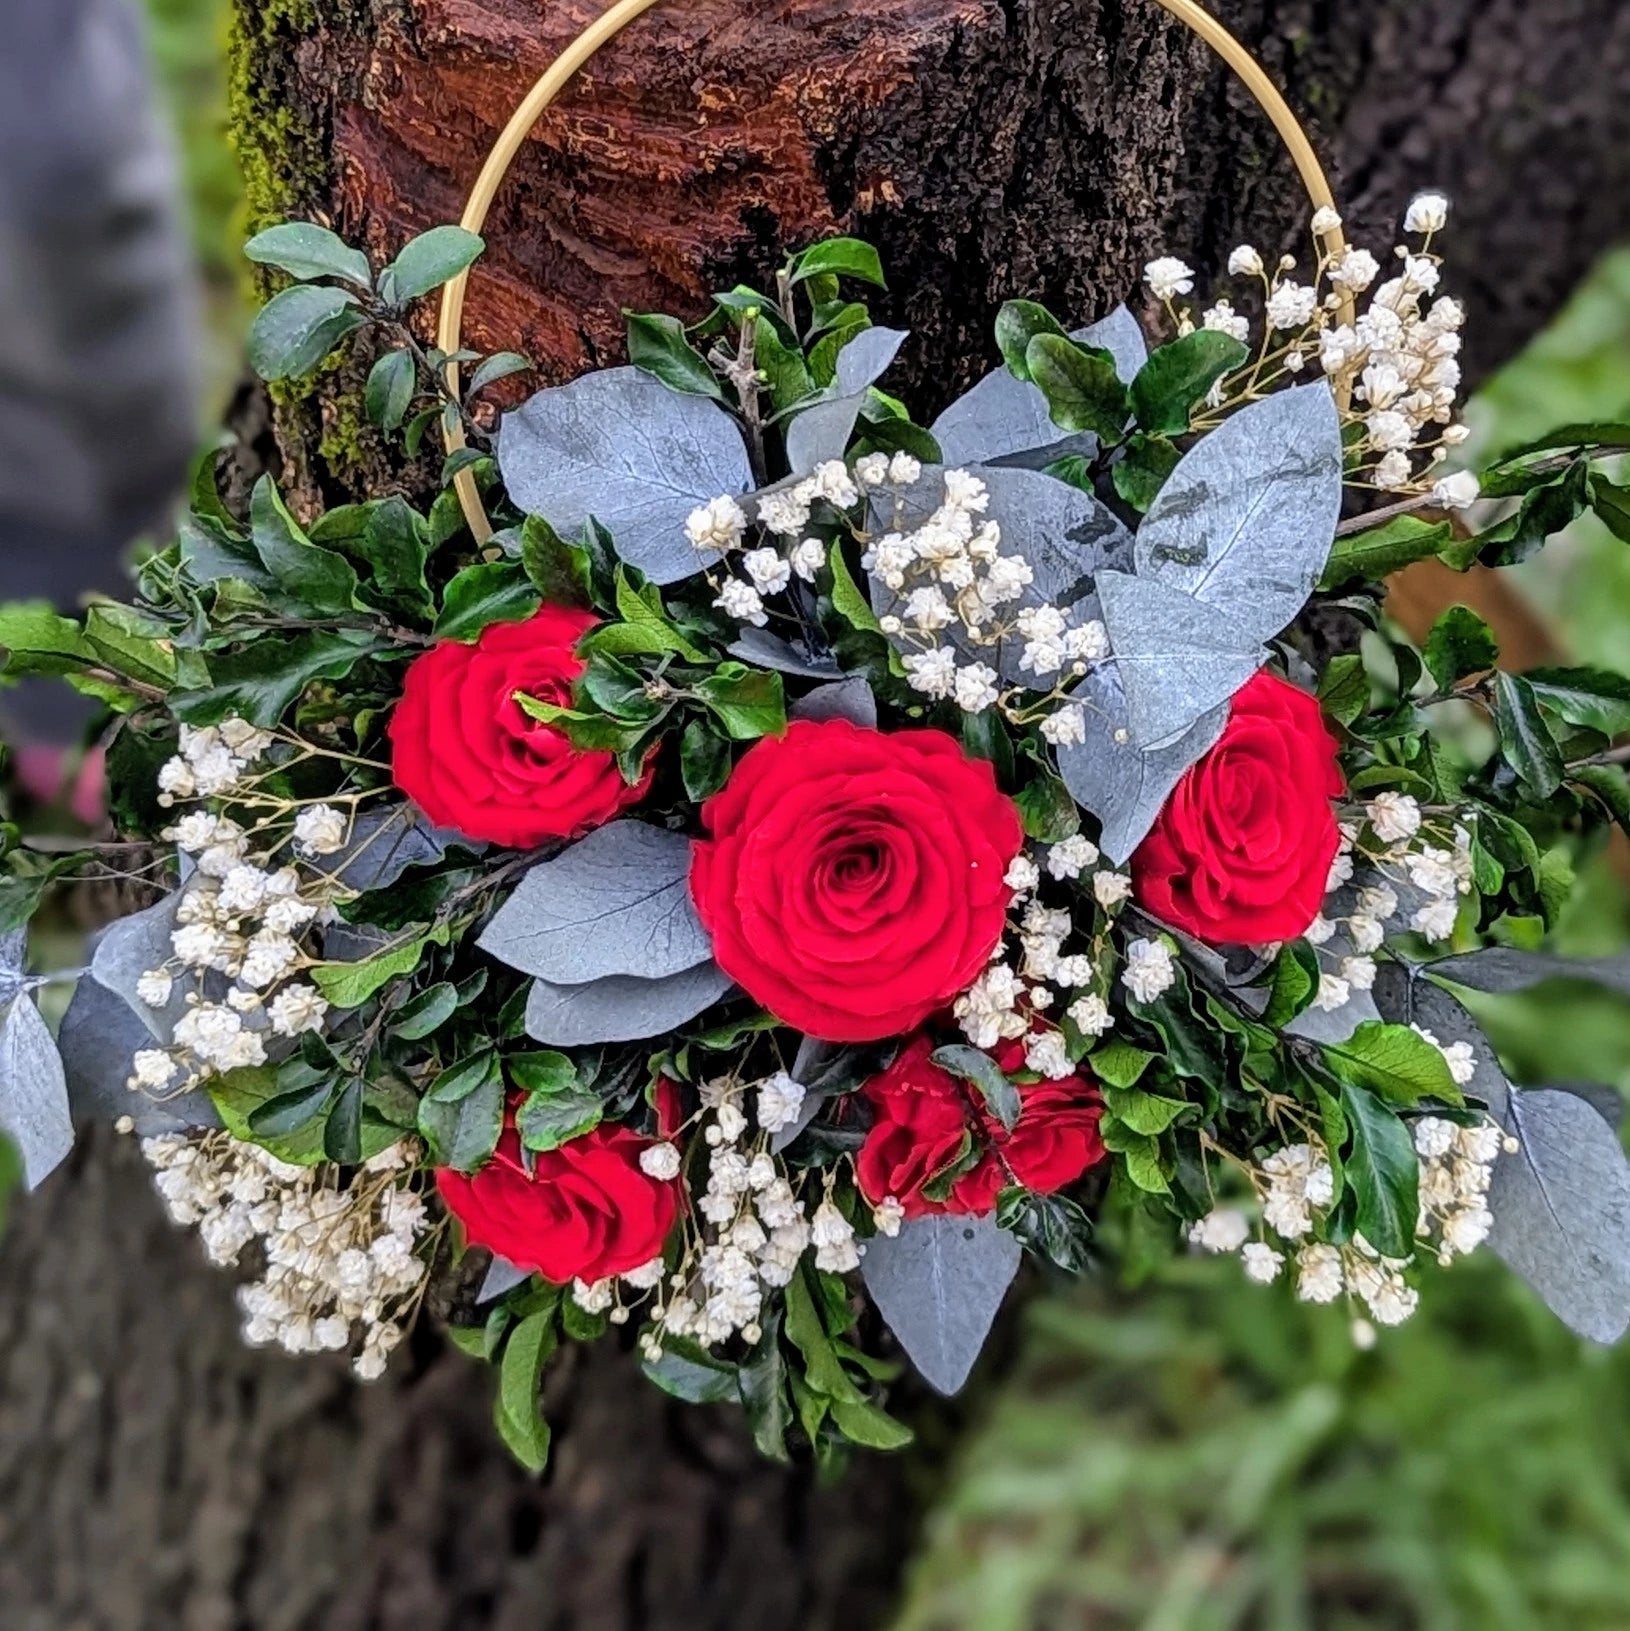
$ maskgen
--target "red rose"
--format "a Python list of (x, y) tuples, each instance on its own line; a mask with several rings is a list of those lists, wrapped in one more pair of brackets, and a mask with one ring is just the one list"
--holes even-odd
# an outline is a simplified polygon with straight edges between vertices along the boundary
[(469, 1240), (559, 1285), (577, 1278), (590, 1282), (628, 1272), (658, 1257), (678, 1215), (680, 1184), (649, 1177), (639, 1166), (639, 1155), (653, 1143), (625, 1127), (604, 1125), (551, 1151), (534, 1155), (530, 1176), (523, 1162), (519, 1139), (512, 1125), (507, 1125), (492, 1160), (471, 1175), (444, 1168), (436, 1173), (437, 1188), (449, 1210), (464, 1226)]
[(576, 750), (561, 730), (529, 717), (513, 699), (517, 690), (557, 705), (571, 704), (571, 684), (585, 666), (573, 648), (597, 620), (584, 611), (546, 604), (526, 621), (490, 624), (472, 645), (445, 640), (414, 661), (407, 669), (402, 696), (389, 723), (395, 783), (435, 824), (509, 848), (528, 848), (550, 838), (572, 837), (607, 821), (644, 794), (649, 780), (629, 787), (610, 752)]
[[(938, 1211), (982, 1215), (993, 1211), (999, 1191), (1015, 1182), (1042, 1194), (1067, 1186), (1105, 1156), (1098, 1128), (1103, 1109), (1095, 1088), (1080, 1074), (1018, 1087), (1022, 1110), (1011, 1132), (990, 1115), (971, 1087), (930, 1062), (934, 1041), (922, 1035), (911, 1041), (890, 1066), (863, 1088), (876, 1117), (856, 1160), (856, 1178), (862, 1194), (875, 1206), (891, 1195), (900, 1201), (908, 1218)], [(921, 1191), (965, 1154), (970, 1137), (984, 1150), (977, 1163), (955, 1180), (945, 1201), (929, 1200)], [(996, 1062), (1008, 1073), (1023, 1067), (1023, 1042), (1008, 1042), (994, 1051)]]
[(1233, 697), (1230, 718), (1219, 740), (1182, 776), (1131, 862), (1137, 897), (1155, 916), (1208, 942), (1258, 944), (1295, 938), (1318, 916), (1341, 835), (1329, 801), (1345, 792), (1335, 745), (1315, 697), (1262, 670)]
[(872, 1040), (912, 1029), (963, 991), (982, 969), (1002, 934), (1011, 892), (1002, 879), (1024, 836), (1014, 804), (998, 791), (990, 764), (967, 757), (954, 737), (932, 729), (883, 734), (842, 720), (793, 722), (782, 737), (761, 739), (740, 761), (725, 787), (703, 805), (702, 822), (711, 837), (693, 846), (691, 892), (721, 968), (777, 1018), (815, 1038), (836, 1041)]

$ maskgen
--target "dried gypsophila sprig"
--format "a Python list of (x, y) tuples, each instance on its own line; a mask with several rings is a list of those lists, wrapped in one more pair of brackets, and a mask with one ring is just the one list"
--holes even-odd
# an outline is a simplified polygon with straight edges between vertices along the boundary
[[(1215, 386), (1196, 428), (1207, 429), (1225, 414), (1317, 366), (1337, 388), (1345, 425), (1359, 433), (1351, 446), (1359, 459), (1348, 480), (1399, 495), (1429, 496), (1444, 508), (1464, 508), (1478, 497), (1478, 479), (1468, 471), (1438, 477), (1437, 468), (1470, 433), (1456, 418), (1464, 308), (1456, 299), (1439, 295), (1442, 259), (1431, 247), (1448, 218), (1449, 202), (1439, 193), (1422, 193), (1404, 215), (1404, 235), (1421, 241), (1394, 246), (1400, 274), (1378, 283), (1382, 263), (1363, 247), (1334, 252), (1329, 239), (1342, 223), (1335, 211), (1323, 208), (1312, 219), (1316, 261), (1311, 282), (1298, 282), (1296, 257), (1284, 256), (1272, 269), (1251, 245), (1238, 246), (1227, 261), (1230, 276), (1249, 280), (1262, 301), (1262, 327), (1252, 360)], [(1198, 313), (1178, 300), (1193, 291), (1195, 272), (1182, 261), (1165, 255), (1145, 267), (1145, 280), (1181, 335), (1199, 327), (1223, 332), (1246, 345), (1252, 340), (1251, 322), (1224, 297)], [(1350, 324), (1339, 321), (1344, 300), (1369, 293), (1368, 305)]]
[(247, 1249), (259, 1253), (259, 1276), (238, 1288), (244, 1339), (252, 1345), (276, 1344), (291, 1354), (351, 1351), (354, 1372), (364, 1380), (376, 1379), (413, 1321), (428, 1281), (428, 1262), (441, 1226), (432, 1223), (419, 1188), (416, 1141), (404, 1138), (346, 1175), (331, 1167), (287, 1163), (260, 1146), (217, 1131), (144, 1138), (140, 1146), (172, 1221), (196, 1229), (212, 1264), (235, 1266)]

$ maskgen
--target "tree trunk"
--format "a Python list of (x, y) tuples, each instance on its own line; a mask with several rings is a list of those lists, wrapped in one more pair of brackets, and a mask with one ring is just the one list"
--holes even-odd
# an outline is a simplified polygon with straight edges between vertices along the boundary
[[(8, 1631), (575, 1631), (879, 1626), (954, 1420), (939, 1406), (920, 1415), (935, 1446), (922, 1457), (871, 1457), (837, 1488), (758, 1462), (733, 1419), (665, 1402), (611, 1342), (571, 1358), (549, 1382), (556, 1460), (540, 1486), (510, 1468), (488, 1427), (489, 1378), (426, 1331), (381, 1384), (361, 1389), (328, 1363), (247, 1351), (238, 1344), (229, 1277), (205, 1269), (196, 1242), (162, 1223), (131, 1151), (104, 1137), (16, 1213), (0, 1269), (0, 1598)], [(1030, 294), (1084, 319), (1129, 294), (1143, 259), (1164, 248), (1211, 269), (1242, 236), (1274, 249), (1297, 241), (1307, 210), (1270, 129), (1200, 43), (1145, 0), (672, 0), (607, 49), (539, 128), (497, 203), (470, 303), (467, 344), (528, 351), (549, 381), (620, 358), (621, 306), (700, 314), (709, 290), (765, 274), (787, 246), (842, 227), (877, 241), (892, 282), (879, 314), (913, 328), (898, 384), (927, 415), (990, 363), (989, 322), (1003, 297)], [(1450, 282), (1469, 296), (1468, 361), (1473, 374), (1505, 357), (1555, 305), (1630, 214), (1630, 16), (1613, 0), (1343, 0), (1236, 0), (1218, 8), (1310, 118), (1358, 237), (1381, 248), (1412, 189), (1441, 183), (1456, 196)], [(387, 254), (410, 232), (456, 216), (482, 156), (523, 90), (597, 8), (587, 0), (238, 0), (233, 117), (255, 221), (315, 213)], [(288, 478), (313, 502), (405, 479), (361, 423), (354, 372), (278, 397), (277, 429)]]

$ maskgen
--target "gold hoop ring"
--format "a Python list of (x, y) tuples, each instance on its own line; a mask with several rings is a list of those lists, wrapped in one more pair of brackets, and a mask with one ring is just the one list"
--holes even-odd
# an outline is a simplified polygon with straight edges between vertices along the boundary
[[(575, 38), (535, 83), (499, 135), (476, 180), (458, 224), (470, 232), (481, 233), (495, 195), (534, 125), (582, 66), (609, 41), (659, 0), (618, 0)], [(1214, 49), (1258, 101), (1290, 153), (1314, 209), (1336, 208), (1328, 180), (1307, 136), (1278, 89), (1248, 51), (1195, 0), (1155, 0)], [(444, 287), (437, 330), (437, 346), (448, 355), (458, 352), (470, 269), (466, 269)], [(464, 515), (477, 544), (485, 544), (493, 532), (471, 470), (458, 472), (454, 483)], [(449, 454), (466, 445), (462, 430), (456, 423), (444, 432)], [(1340, 228), (1326, 236), (1332, 255), (1339, 256), (1347, 247)], [(446, 364), (446, 380), (455, 397), (460, 389), (457, 363)], [(1343, 291), (1342, 321), (1353, 322), (1353, 296)]]

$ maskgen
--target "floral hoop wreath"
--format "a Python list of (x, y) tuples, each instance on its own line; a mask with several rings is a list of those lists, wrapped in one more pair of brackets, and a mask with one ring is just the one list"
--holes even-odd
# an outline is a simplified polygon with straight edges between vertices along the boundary
[[(525, 96), (482, 168), (459, 225), (431, 227), (382, 268), (323, 226), (285, 222), (255, 235), (245, 254), (287, 277), (250, 326), (249, 359), (267, 380), (303, 378), (360, 336), (370, 344), (366, 413), (412, 459), (438, 424), (448, 451), (428, 514), (396, 493), (298, 517), (266, 476), (239, 514), (204, 461), (176, 539), (141, 562), (133, 596), (68, 619), (40, 606), (0, 606), (5, 675), (56, 675), (101, 701), (115, 841), (39, 845), (0, 822), (0, 1118), (35, 1185), (66, 1157), (75, 1112), (136, 1134), (168, 1208), (216, 1261), (254, 1271), (238, 1291), (248, 1341), (340, 1353), (372, 1379), (427, 1304), (458, 1346), (498, 1367), (495, 1426), (528, 1468), (548, 1457), (539, 1379), (553, 1347), (633, 1323), (645, 1375), (683, 1400), (740, 1403), (767, 1456), (896, 1448), (912, 1436), (883, 1406), (902, 1356), (942, 1393), (962, 1387), (1025, 1254), (1074, 1274), (1099, 1256), (1139, 1274), (1157, 1245), (1234, 1256), (1250, 1279), (1346, 1309), (1359, 1343), (1412, 1314), (1421, 1264), (1489, 1246), (1576, 1332), (1609, 1343), (1630, 1328), (1630, 1170), (1615, 1129), (1582, 1093), (1514, 1086), (1457, 990), (1512, 991), (1561, 974), (1630, 989), (1630, 966), (1541, 951), (1589, 849), (1630, 817), (1630, 681), (1583, 666), (1501, 672), (1493, 632), (1458, 605), (1415, 647), (1383, 617), (1386, 579), (1416, 560), (1499, 567), (1526, 559), (1587, 507), (1622, 530), (1630, 496), (1614, 475), (1630, 429), (1577, 425), (1453, 475), (1463, 306), (1440, 289), (1447, 199), (1423, 192), (1406, 211), (1395, 276), (1347, 239), (1314, 150), (1259, 65), (1193, 0), (1159, 0), (1234, 68), (1284, 137), (1312, 202), (1313, 277), (1240, 244), (1226, 265), (1244, 294), (1189, 303), (1199, 273), (1170, 255), (1145, 266), (1148, 325), (1124, 306), (1077, 330), (1023, 298), (997, 313), (997, 365), (925, 426), (880, 385), (906, 335), (872, 323), (864, 292), (884, 282), (874, 246), (834, 236), (789, 253), (773, 287), (720, 292), (704, 318), (628, 313), (628, 363), (539, 390), (488, 428), (481, 393), (529, 362), (461, 350), (463, 302), (489, 206), (534, 123), (590, 57), (657, 0), (619, 0), (572, 43)], [(51, 891), (114, 874), (161, 897), (107, 927), (85, 972), (29, 974), (27, 926)], [(33, 990), (82, 973), (55, 1038)], [(441, 290), (438, 344), (422, 346), (415, 303)], [(1391, 501), (1343, 518), (1350, 488)]]
[[(459, 223), (467, 231), (480, 235), (497, 193), (533, 127), (580, 70), (604, 46), (661, 0), (618, 0), (572, 42), (536, 81), (497, 139), (474, 183)], [(1316, 152), (1288, 104), (1251, 54), (1195, 0), (1155, 0), (1159, 5), (1214, 48), (1265, 110), (1292, 157), (1314, 210), (1337, 210), (1334, 196)], [(443, 287), (437, 331), (439, 349), (452, 358), (460, 349), (462, 320), (470, 273), (468, 268)], [(459, 501), (473, 536), (484, 543), (492, 531), (473, 474), (466, 471), (454, 478)], [(447, 425), (443, 435), (449, 454), (466, 445), (461, 424)], [(1346, 252), (1346, 240), (1339, 224), (1328, 237), (1333, 256)], [(448, 386), (456, 396), (460, 380), (457, 361), (446, 363)], [(1355, 298), (1343, 290), (1342, 321), (1352, 323)]]

